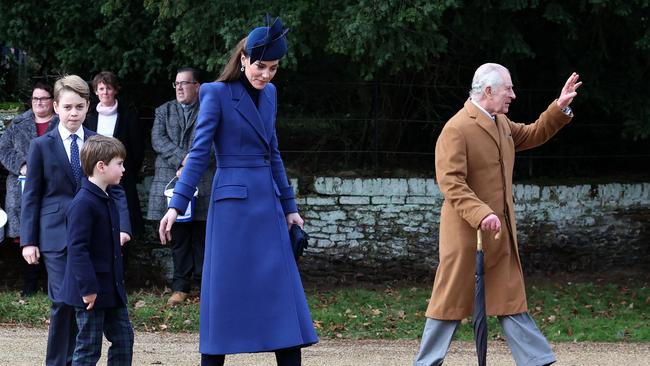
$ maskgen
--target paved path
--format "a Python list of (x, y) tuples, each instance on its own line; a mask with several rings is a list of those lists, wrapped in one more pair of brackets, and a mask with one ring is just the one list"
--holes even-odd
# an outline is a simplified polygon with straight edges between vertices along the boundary
[[(410, 365), (419, 344), (414, 340), (382, 341), (323, 340), (317, 345), (307, 348), (303, 352), (303, 366), (363, 366), (367, 365), (396, 366)], [(557, 366), (650, 366), (650, 343), (558, 343), (553, 345), (558, 361)], [(158, 365), (181, 366), (199, 366), (198, 341), (198, 334), (147, 333), (137, 332), (136, 337), (134, 361), (135, 366)], [(0, 326), (0, 365), (20, 365), (31, 366), (43, 364), (47, 335), (46, 329), (5, 326)], [(473, 344), (466, 342), (453, 342), (444, 366), (476, 366)], [(226, 360), (226, 366), (275, 365), (273, 353), (228, 356)], [(491, 342), (489, 346), (488, 365), (514, 366), (505, 342)], [(108, 344), (103, 347), (103, 356), (100, 365), (106, 365), (105, 355)]]

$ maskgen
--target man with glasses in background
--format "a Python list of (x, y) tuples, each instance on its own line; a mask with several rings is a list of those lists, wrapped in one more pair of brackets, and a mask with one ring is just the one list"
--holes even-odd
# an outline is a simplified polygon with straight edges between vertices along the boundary
[[(173, 187), (175, 178), (180, 175), (193, 141), (199, 107), (198, 97), (200, 86), (197, 69), (186, 67), (177, 70), (176, 78), (172, 85), (175, 91), (176, 98), (163, 104), (156, 109), (152, 133), (152, 146), (157, 155), (155, 162), (155, 173), (150, 191), (147, 215), (147, 219), (159, 221), (167, 211), (168, 203), (164, 191)], [(207, 212), (209, 203), (211, 180), (215, 172), (214, 158), (199, 183), (197, 201), (193, 204), (191, 220), (174, 224), (171, 246), (173, 266), (172, 294), (168, 301), (168, 305), (177, 306), (185, 301), (191, 289), (193, 280), (200, 285), (203, 260)]]

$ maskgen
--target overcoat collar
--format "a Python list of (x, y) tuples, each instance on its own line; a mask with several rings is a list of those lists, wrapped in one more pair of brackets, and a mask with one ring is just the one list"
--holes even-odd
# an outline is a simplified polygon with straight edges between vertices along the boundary
[(88, 178), (84, 177), (83, 176), (81, 183), (81, 188), (87, 190), (98, 197), (102, 199), (107, 200), (111, 197), (110, 196), (98, 186), (88, 180)]
[(499, 128), (498, 127), (499, 120), (499, 116), (497, 115), (495, 120), (493, 120), (472, 103), (471, 99), (467, 99), (464, 106), (468, 113), (471, 118), (492, 138), (496, 145), (500, 148)]
[(185, 110), (182, 105), (182, 104), (175, 100), (174, 99), (174, 103), (175, 112), (177, 117), (177, 121), (182, 127), (182, 131), (190, 132), (192, 131), (192, 127), (197, 119), (199, 107), (199, 102), (198, 100), (193, 104), (189, 107), (190, 109), (189, 119), (185, 120)]
[(261, 90), (259, 98), (259, 111), (244, 88), (239, 81), (228, 83), (230, 87), (232, 96), (236, 109), (253, 128), (268, 148), (270, 144), (270, 137), (268, 133), (272, 131), (273, 103), (268, 91), (268, 87)]

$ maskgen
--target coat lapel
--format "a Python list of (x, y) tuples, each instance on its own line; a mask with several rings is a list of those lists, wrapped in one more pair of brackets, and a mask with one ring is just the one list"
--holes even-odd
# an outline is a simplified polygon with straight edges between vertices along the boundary
[(198, 114), (199, 106), (198, 100), (192, 108), (191, 112), (190, 113), (189, 118), (186, 122), (185, 120), (186, 126), (185, 125), (186, 130), (188, 130), (192, 129), (192, 127), (196, 122)]
[(176, 120), (178, 124), (180, 127), (181, 131), (186, 131), (185, 125), (186, 125), (185, 117), (183, 108), (180, 103), (176, 102), (175, 104), (174, 102), (174, 112), (176, 115)]
[(271, 141), (273, 130), (273, 121), (275, 113), (274, 108), (274, 102), (269, 91), (270, 87), (266, 87), (260, 92), (259, 109), (259, 113), (264, 129), (266, 133), (266, 141)]
[(61, 162), (68, 177), (74, 187), (76, 187), (77, 183), (72, 170), (69, 159), (65, 150), (61, 136), (58, 131), (59, 130), (55, 128), (48, 133), (51, 143), (51, 149), (57, 159)]
[(89, 113), (84, 123), (87, 128), (94, 131), (97, 131), (98, 118), (98, 114), (96, 113)]
[[(230, 85), (233, 99), (235, 102), (235, 108), (253, 128), (262, 140), (268, 147), (269, 141), (267, 137), (263, 122), (257, 109), (250, 97), (247, 94), (243, 86), (238, 82), (231, 82)], [(266, 102), (261, 102), (267, 97), (260, 98), (260, 104), (266, 104)]]
[[(112, 137), (118, 138), (119, 135), (120, 137), (119, 133), (121, 133), (121, 115), (118, 110), (116, 121), (112, 135)], [(94, 130), (95, 132), (97, 131), (95, 130)]]
[(494, 121), (490, 118), (483, 112), (476, 107), (469, 99), (465, 103), (465, 108), (468, 110), (469, 114), (484, 131), (492, 138), (496, 145), (500, 148), (499, 130), (497, 125), (497, 121)]

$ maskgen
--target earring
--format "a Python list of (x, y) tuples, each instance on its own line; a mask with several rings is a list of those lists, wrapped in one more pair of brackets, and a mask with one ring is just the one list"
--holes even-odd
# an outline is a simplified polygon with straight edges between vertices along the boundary
[(245, 70), (243, 63), (240, 69), (241, 72), (244, 72)]

